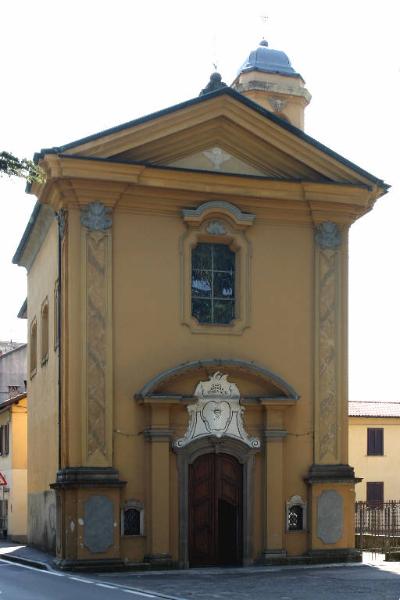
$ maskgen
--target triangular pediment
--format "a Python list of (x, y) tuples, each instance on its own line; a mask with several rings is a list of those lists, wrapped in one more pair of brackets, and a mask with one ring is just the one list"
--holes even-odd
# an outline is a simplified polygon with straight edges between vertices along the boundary
[(220, 172), (245, 175), (264, 176), (271, 176), (271, 173), (265, 168), (256, 168), (248, 162), (245, 161), (217, 146), (213, 146), (171, 162), (165, 166), (202, 171)]
[(230, 88), (209, 94), (61, 147), (42, 151), (42, 155), (49, 153), (61, 153), (66, 155), (191, 170), (220, 172), (288, 180), (327, 183), (343, 183), (368, 186), (373, 185), (386, 189), (382, 182), (281, 119)]

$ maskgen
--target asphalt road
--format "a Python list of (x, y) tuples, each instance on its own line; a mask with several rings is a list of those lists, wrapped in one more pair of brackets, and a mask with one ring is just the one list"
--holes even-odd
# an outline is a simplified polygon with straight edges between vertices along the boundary
[(117, 582), (108, 583), (84, 576), (36, 569), (31, 567), (0, 560), (0, 600), (108, 600), (127, 599), (129, 594), (132, 599), (143, 600), (152, 598), (156, 600), (165, 599), (170, 600), (168, 596), (161, 594), (152, 594), (133, 589)]
[(0, 600), (80, 600), (113, 600), (130, 597), (140, 600), (147, 598), (173, 600), (355, 600), (400, 600), (400, 563), (386, 563), (343, 566), (262, 568), (236, 569), (203, 569), (175, 572), (79, 574), (44, 571), (18, 564), (0, 560)]

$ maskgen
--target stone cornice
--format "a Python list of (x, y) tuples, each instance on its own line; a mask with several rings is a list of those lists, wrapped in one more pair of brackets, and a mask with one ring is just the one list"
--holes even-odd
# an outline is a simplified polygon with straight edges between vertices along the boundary
[[(284, 222), (319, 222), (327, 220), (350, 224), (357, 218), (371, 209), (379, 192), (378, 188), (369, 188), (365, 185), (278, 180), (269, 178), (184, 170), (146, 165), (130, 164), (65, 156), (47, 155), (42, 162), (48, 175), (45, 184), (35, 184), (31, 187), (42, 203), (49, 204), (56, 210), (71, 203), (80, 206), (97, 200), (100, 194), (105, 205), (113, 207), (117, 204), (125, 210), (148, 210), (148, 199), (152, 202), (151, 211), (157, 213), (159, 209), (174, 214), (178, 211), (211, 199), (241, 202), (246, 210), (266, 212), (266, 217)], [(177, 200), (166, 208), (165, 195)]]

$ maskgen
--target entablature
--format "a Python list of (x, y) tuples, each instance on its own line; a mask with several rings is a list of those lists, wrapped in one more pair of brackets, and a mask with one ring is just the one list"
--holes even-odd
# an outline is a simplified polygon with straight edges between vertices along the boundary
[(78, 207), (100, 199), (107, 206), (135, 212), (152, 212), (159, 214), (178, 215), (183, 208), (196, 208), (200, 203), (212, 200), (232, 201), (244, 210), (255, 213), (262, 218), (287, 222), (317, 223), (326, 220), (349, 224), (371, 209), (380, 192), (377, 186), (358, 185), (345, 183), (329, 183), (271, 178), (246, 175), (229, 174), (221, 172), (205, 172), (141, 164), (131, 164), (51, 154), (45, 156), (41, 164), (47, 173), (47, 180), (41, 184), (33, 184), (32, 190), (44, 204), (49, 204), (56, 210), (70, 206)]

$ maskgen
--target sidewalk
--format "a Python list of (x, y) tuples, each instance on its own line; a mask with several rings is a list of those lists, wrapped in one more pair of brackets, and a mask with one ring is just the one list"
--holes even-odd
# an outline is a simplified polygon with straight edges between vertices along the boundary
[[(0, 559), (6, 560), (45, 570), (58, 570), (54, 563), (54, 556), (45, 552), (29, 546), (20, 544), (0, 538)], [(343, 566), (347, 567), (364, 565), (373, 566), (386, 566), (387, 568), (396, 563), (389, 563), (385, 562), (383, 554), (378, 554), (367, 552), (363, 552), (363, 559), (361, 563), (348, 563), (341, 565), (340, 563), (305, 565), (289, 565), (269, 567), (254, 566), (245, 568), (246, 573), (259, 573), (262, 571), (274, 571), (300, 569), (304, 570), (325, 568)], [(211, 568), (195, 569), (185, 570), (185, 575), (205, 574), (213, 574), (230, 572), (244, 573), (243, 567), (227, 568), (209, 567)], [(150, 576), (156, 574), (156, 571), (137, 571), (136, 568), (132, 574), (143, 576), (147, 574)], [(179, 570), (174, 570), (162, 571), (161, 568), (158, 574), (168, 575), (173, 576), (180, 572)], [(103, 572), (99, 569), (99, 573)]]
[(54, 557), (51, 555), (37, 549), (24, 545), (16, 543), (6, 539), (0, 539), (0, 559), (6, 560), (45, 570), (54, 570), (55, 568), (53, 561)]

